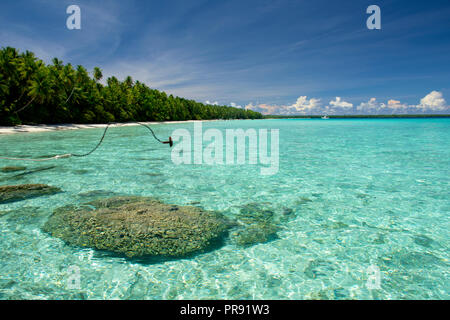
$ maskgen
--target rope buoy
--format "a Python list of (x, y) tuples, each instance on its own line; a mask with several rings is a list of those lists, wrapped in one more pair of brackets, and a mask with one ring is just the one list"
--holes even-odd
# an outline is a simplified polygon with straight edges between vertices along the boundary
[[(110, 126), (117, 123), (109, 123), (106, 127), (100, 140), (97, 144), (92, 150), (87, 153), (83, 154), (76, 154), (72, 153), (66, 154), (56, 155), (52, 157), (41, 159), (20, 158), (6, 157), (0, 156), (0, 159), (6, 160), (23, 161), (28, 161), (41, 162), (62, 159), (66, 159), (72, 157), (76, 157), (80, 158), (89, 156), (97, 150), (103, 142), (107, 132)], [(145, 124), (137, 122), (134, 123), (142, 126), (146, 128), (150, 131), (154, 138), (156, 140), (162, 144), (168, 144), (171, 148), (173, 145), (173, 141), (170, 136), (168, 141), (163, 141), (158, 138), (154, 132), (152, 128)]]

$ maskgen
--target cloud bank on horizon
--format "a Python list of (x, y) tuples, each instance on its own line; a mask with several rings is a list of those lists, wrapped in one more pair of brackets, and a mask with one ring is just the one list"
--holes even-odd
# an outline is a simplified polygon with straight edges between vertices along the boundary
[[(356, 115), (360, 114), (375, 115), (408, 114), (450, 114), (450, 106), (447, 105), (442, 93), (437, 91), (432, 91), (420, 100), (420, 103), (411, 105), (403, 103), (397, 100), (391, 99), (386, 102), (378, 102), (376, 98), (371, 98), (366, 102), (361, 102), (358, 106), (345, 101), (340, 97), (336, 97), (327, 104), (322, 103), (321, 99), (309, 98), (306, 96), (300, 96), (294, 104), (290, 105), (272, 105), (262, 104), (254, 105), (252, 102), (245, 106), (245, 109), (256, 111), (266, 115), (320, 115), (324, 114), (333, 115)], [(234, 102), (229, 105), (236, 107)]]

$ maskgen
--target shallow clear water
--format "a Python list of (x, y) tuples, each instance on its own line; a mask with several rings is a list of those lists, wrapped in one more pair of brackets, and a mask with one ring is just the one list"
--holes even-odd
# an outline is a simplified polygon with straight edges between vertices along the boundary
[[(56, 166), (47, 170), (16, 177), (17, 173), (0, 173), (0, 185), (42, 183), (60, 187), (65, 193), (0, 205), (0, 299), (431, 299), (450, 299), (449, 246), (450, 119), (391, 119), (385, 120), (275, 120), (209, 122), (203, 124), (204, 129), (251, 128), (280, 129), (280, 170), (275, 176), (262, 176), (257, 165), (228, 166), (188, 165), (175, 166), (171, 161), (170, 149), (155, 142), (143, 127), (112, 128), (98, 151), (89, 157), (80, 159), (74, 158), (43, 163), (24, 163), (0, 160), (0, 167), (25, 164), (29, 169)], [(194, 204), (206, 209), (217, 210), (231, 216), (248, 203), (257, 203), (281, 216), (287, 210), (294, 212), (290, 218), (281, 221), (277, 239), (245, 248), (239, 247), (228, 240), (222, 248), (189, 258), (150, 264), (71, 246), (41, 231), (42, 226), (55, 208), (88, 200), (86, 193), (95, 190), (122, 194), (155, 196), (168, 203), (181, 205)], [(81, 153), (96, 145), (103, 129), (82, 130), (0, 136), (0, 155), (34, 157), (65, 153)], [(193, 131), (193, 123), (160, 125), (153, 127), (159, 136), (166, 137), (179, 127)], [(80, 268), (80, 289), (70, 289), (67, 284), (71, 265)], [(367, 269), (371, 265), (381, 271), (380, 289), (371, 289), (367, 285), (371, 279)]]

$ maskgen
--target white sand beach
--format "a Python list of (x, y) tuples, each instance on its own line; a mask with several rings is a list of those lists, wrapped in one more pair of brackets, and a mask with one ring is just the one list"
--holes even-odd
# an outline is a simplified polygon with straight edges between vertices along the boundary
[[(65, 130), (88, 129), (99, 128), (103, 128), (107, 126), (107, 124), (59, 124), (57, 125), (23, 125), (11, 127), (5, 127), (0, 126), (0, 134), (30, 133), (37, 132), (44, 132)], [(181, 123), (202, 122), (219, 121), (217, 120), (189, 120), (185, 121), (178, 121), (156, 122), (139, 122), (148, 125), (170, 124)], [(115, 123), (111, 125), (112, 127), (123, 126), (138, 126), (138, 123)]]

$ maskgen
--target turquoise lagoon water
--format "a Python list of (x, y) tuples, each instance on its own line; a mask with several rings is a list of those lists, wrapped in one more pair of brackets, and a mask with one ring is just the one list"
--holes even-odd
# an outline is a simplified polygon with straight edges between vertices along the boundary
[[(42, 183), (60, 187), (65, 193), (0, 205), (0, 299), (431, 299), (450, 299), (449, 246), (450, 119), (391, 119), (383, 120), (273, 120), (206, 122), (204, 128), (280, 129), (280, 169), (275, 176), (261, 176), (258, 165), (226, 166), (190, 165), (175, 166), (171, 161), (170, 148), (155, 142), (143, 127), (120, 127), (111, 129), (99, 150), (88, 158), (74, 158), (43, 163), (24, 163), (0, 160), (0, 166), (27, 165), (29, 170), (50, 167), (45, 170), (14, 177), (17, 173), (0, 173), (0, 185)], [(277, 215), (292, 211), (289, 219), (282, 220), (277, 240), (242, 248), (227, 240), (222, 247), (190, 258), (149, 263), (124, 258), (89, 249), (70, 246), (40, 230), (55, 208), (68, 204), (84, 202), (94, 195), (103, 192), (157, 197), (166, 202), (181, 205), (193, 204), (231, 216), (248, 204), (255, 203)], [(44, 133), (29, 133), (0, 136), (0, 155), (34, 157), (65, 153), (83, 153), (95, 145), (102, 133), (102, 128)], [(193, 123), (155, 125), (158, 136), (167, 137), (177, 128), (193, 129)], [(71, 265), (80, 269), (80, 289), (71, 289), (66, 285)], [(367, 287), (369, 265), (380, 269), (380, 288)]]

